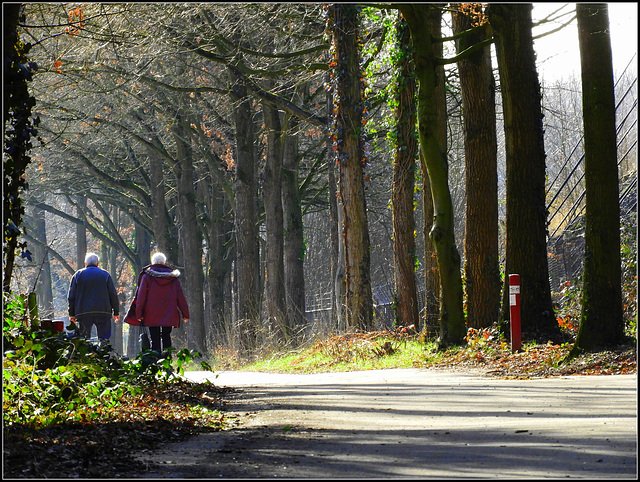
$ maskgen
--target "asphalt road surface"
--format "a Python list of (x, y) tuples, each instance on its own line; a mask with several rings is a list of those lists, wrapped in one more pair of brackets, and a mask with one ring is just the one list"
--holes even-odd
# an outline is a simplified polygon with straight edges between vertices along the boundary
[(162, 450), (140, 454), (140, 459), (147, 468), (134, 476), (141, 478), (413, 478), (420, 479), (467, 478), (563, 478), (567, 477), (637, 479), (637, 375), (583, 376), (523, 380), (487, 378), (478, 373), (413, 369), (395, 369), (355, 372), (303, 375), (233, 372), (188, 372), (187, 377), (198, 382), (208, 378), (217, 385), (239, 388), (227, 410), (239, 415), (244, 424), (227, 431), (197, 436), (186, 442), (167, 445)]

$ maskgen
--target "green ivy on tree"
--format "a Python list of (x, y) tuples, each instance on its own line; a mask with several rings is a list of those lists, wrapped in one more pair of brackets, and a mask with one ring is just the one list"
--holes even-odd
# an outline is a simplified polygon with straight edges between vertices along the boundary
[(3, 182), (3, 224), (4, 234), (3, 263), (4, 267), (3, 284), (3, 292), (9, 292), (16, 251), (20, 247), (22, 256), (29, 258), (30, 254), (25, 243), (19, 243), (20, 231), (24, 209), (20, 195), (28, 186), (25, 176), (26, 169), (31, 160), (29, 153), (32, 146), (31, 139), (37, 135), (38, 118), (32, 120), (32, 109), (35, 105), (35, 98), (29, 94), (28, 85), (37, 67), (35, 63), (29, 61), (27, 55), (32, 45), (21, 42), (17, 28), (21, 18), (21, 4), (7, 4), (3, 6), (4, 38), (4, 67), (3, 71), (4, 93), (4, 126), (3, 137), (4, 141), (3, 158), (4, 175)]

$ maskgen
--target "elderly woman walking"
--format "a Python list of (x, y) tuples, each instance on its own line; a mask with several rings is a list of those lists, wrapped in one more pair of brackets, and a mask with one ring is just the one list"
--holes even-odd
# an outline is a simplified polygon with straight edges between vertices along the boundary
[(186, 323), (189, 318), (189, 310), (179, 279), (180, 271), (166, 266), (166, 255), (158, 252), (153, 255), (151, 259), (152, 264), (143, 271), (137, 294), (136, 317), (144, 326), (149, 327), (151, 342), (151, 350), (161, 352), (171, 347), (171, 332), (173, 327), (179, 327), (181, 316)]

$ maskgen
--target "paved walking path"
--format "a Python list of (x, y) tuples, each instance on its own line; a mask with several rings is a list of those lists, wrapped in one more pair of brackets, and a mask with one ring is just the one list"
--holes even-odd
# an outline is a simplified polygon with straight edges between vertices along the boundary
[(189, 379), (200, 381), (208, 377), (218, 386), (239, 387), (239, 394), (228, 409), (240, 414), (246, 423), (239, 428), (219, 433), (202, 435), (182, 444), (173, 444), (155, 454), (145, 454), (141, 459), (161, 464), (140, 477), (193, 478), (478, 478), (637, 478), (637, 375), (585, 376), (521, 380), (486, 378), (479, 374), (436, 370), (396, 369), (357, 372), (302, 375), (235, 372), (219, 372), (217, 377), (205, 372), (187, 372)]

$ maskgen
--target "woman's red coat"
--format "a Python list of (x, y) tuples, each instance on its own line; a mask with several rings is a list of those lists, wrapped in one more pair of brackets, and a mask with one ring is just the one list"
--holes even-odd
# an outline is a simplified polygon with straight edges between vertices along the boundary
[(189, 308), (178, 278), (180, 272), (161, 264), (151, 265), (145, 270), (140, 283), (137, 296), (136, 317), (143, 320), (143, 326), (164, 326), (179, 327), (181, 317), (189, 319)]

